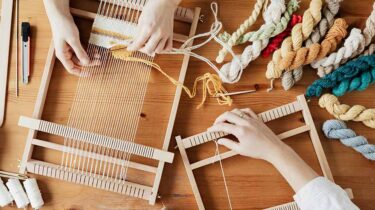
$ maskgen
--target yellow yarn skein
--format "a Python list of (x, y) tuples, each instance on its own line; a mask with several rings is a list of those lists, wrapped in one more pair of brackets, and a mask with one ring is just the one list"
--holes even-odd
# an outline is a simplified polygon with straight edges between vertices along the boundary
[(321, 16), (322, 0), (311, 0), (310, 4), (309, 9), (304, 12), (303, 17), (302, 23), (297, 24), (293, 27), (291, 35), (283, 41), (281, 48), (275, 51), (273, 55), (272, 61), (268, 62), (266, 74), (267, 79), (271, 79), (280, 78), (283, 72), (278, 65), (279, 62), (286, 57), (290, 57), (293, 53), (302, 47), (303, 41), (307, 39), (313, 31), (313, 28), (320, 22)]
[(319, 105), (321, 108), (325, 108), (328, 112), (338, 119), (346, 121), (350, 120), (364, 122), (362, 123), (371, 128), (375, 128), (375, 108), (370, 109), (366, 109), (366, 107), (359, 105), (350, 106), (345, 104), (340, 104), (340, 103), (337, 97), (331, 94), (324, 94), (319, 100)]

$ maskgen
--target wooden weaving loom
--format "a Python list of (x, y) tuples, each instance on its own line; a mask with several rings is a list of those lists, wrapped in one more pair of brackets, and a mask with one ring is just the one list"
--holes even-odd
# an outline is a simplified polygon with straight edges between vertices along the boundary
[[(296, 101), (258, 114), (258, 116), (264, 123), (272, 121), (298, 112), (302, 112), (305, 124), (304, 125), (277, 135), (282, 140), (308, 131), (319, 162), (323, 175), (330, 180), (333, 181), (333, 177), (330, 169), (316, 129), (304, 96), (298, 96)], [(183, 139), (179, 135), (176, 138), (178, 148), (182, 157), (183, 163), (185, 167), (189, 181), (191, 185), (195, 199), (200, 210), (204, 210), (205, 209), (199, 189), (193, 173), (193, 171), (200, 168), (211, 164), (237, 155), (237, 153), (233, 151), (228, 151), (190, 164), (186, 149), (192, 148), (228, 135), (227, 133), (221, 132), (203, 132)], [(269, 210), (295, 210), (299, 209), (295, 201), (282, 205), (269, 208)], [(349, 197), (353, 197), (351, 189), (346, 189)]]
[[(100, 59), (100, 64), (84, 67), (78, 80), (74, 97), (68, 120), (66, 125), (42, 120), (42, 115), (47, 97), (48, 90), (55, 61), (54, 46), (51, 42), (32, 118), (21, 116), (18, 124), (29, 129), (26, 141), (26, 145), (20, 168), (21, 175), (28, 172), (131, 196), (147, 200), (151, 205), (155, 204), (165, 162), (172, 163), (174, 154), (168, 151), (172, 131), (182, 91), (181, 87), (176, 87), (168, 82), (158, 72), (154, 72), (150, 67), (141, 63), (125, 61), (113, 58), (109, 47), (114, 41), (123, 43), (129, 40), (122, 40), (122, 36), (133, 36), (139, 16), (146, 1), (142, 0), (100, 0), (97, 13), (71, 8), (72, 14), (85, 19), (94, 19), (93, 28), (106, 32), (110, 30), (116, 33), (108, 34), (95, 30), (91, 30), (87, 51), (92, 60)], [(175, 42), (183, 42), (195, 34), (200, 15), (200, 7), (193, 10), (179, 7), (176, 11), (174, 18), (182, 24), (190, 24), (189, 36), (178, 34), (173, 37)], [(179, 82), (184, 82), (189, 60), (189, 55), (184, 55), (180, 72), (173, 71)], [(159, 100), (168, 88), (175, 93), (166, 100)], [(150, 61), (154, 58), (136, 51), (133, 55)], [(160, 95), (155, 95), (153, 91), (160, 82), (164, 82)], [(56, 111), (52, 108), (47, 111), (59, 114), (65, 111)], [(59, 110), (58, 105), (67, 101), (55, 102), (56, 109)], [(151, 123), (158, 124), (158, 129), (151, 128)], [(42, 157), (50, 160), (37, 160), (34, 156)], [(59, 92), (54, 90), (50, 98)], [(175, 65), (169, 69), (175, 70)], [(32, 151), (38, 149), (37, 153)], [(162, 112), (167, 109), (167, 113)]]
[(1, 58), (0, 66), (0, 127), (3, 125), (5, 110), (6, 95), (8, 71), (10, 47), (11, 35), (12, 18), (13, 6), (13, 0), (1, 0), (0, 25), (0, 60)]

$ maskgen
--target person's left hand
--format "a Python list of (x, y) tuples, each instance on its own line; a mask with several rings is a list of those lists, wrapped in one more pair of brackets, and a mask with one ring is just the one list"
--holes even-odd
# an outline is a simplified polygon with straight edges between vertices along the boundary
[(173, 39), (173, 34), (174, 14), (178, 4), (181, 0), (150, 0), (145, 6), (139, 19), (137, 30), (135, 38), (131, 44), (126, 48), (130, 51), (137, 51), (139, 50), (148, 54), (151, 55), (165, 51), (168, 51), (172, 49)]

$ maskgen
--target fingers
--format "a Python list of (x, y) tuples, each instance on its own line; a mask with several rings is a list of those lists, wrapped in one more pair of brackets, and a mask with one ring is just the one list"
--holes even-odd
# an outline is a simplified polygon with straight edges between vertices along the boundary
[(64, 42), (57, 42), (56, 44), (55, 42), (56, 56), (61, 62), (65, 68), (68, 72), (77, 76), (79, 76), (81, 71), (79, 67), (76, 65), (74, 63), (72, 59), (73, 57), (73, 53), (70, 47)]
[(249, 108), (244, 108), (246, 109), (242, 109), (240, 110), (253, 118), (258, 119), (258, 116), (253, 110)]
[(156, 53), (160, 53), (164, 51), (165, 50), (168, 39), (165, 38), (161, 40), (157, 46), (155, 51)]
[(229, 149), (234, 151), (238, 153), (239, 149), (240, 148), (239, 143), (236, 142), (226, 138), (222, 138), (218, 140), (218, 144), (219, 144), (228, 148)]
[(168, 51), (167, 52), (172, 50), (173, 46), (173, 37), (170, 37), (167, 41), (167, 43), (165, 47), (164, 51)]
[(233, 113), (233, 111), (229, 112), (226, 112), (221, 115), (216, 119), (214, 124), (219, 123), (225, 122), (229, 122), (235, 125), (245, 125), (247, 122), (247, 120), (241, 117), (237, 114)]
[(83, 48), (81, 44), (79, 39), (74, 39), (70, 41), (68, 39), (67, 41), (68, 43), (73, 50), (78, 59), (79, 59), (80, 65), (88, 65), (90, 62), (90, 60), (86, 52)]
[(137, 51), (142, 48), (148, 39), (150, 38), (152, 31), (151, 29), (141, 29), (139, 33), (138, 32), (136, 38), (127, 48), (127, 50), (132, 51)]
[(153, 34), (155, 35), (152, 35), (150, 39), (147, 42), (143, 50), (145, 52), (149, 55), (151, 55), (155, 53), (156, 52), (156, 48), (161, 41), (161, 38), (163, 38), (159, 35)]
[(209, 132), (223, 132), (237, 136), (240, 134), (239, 129), (239, 127), (235, 125), (228, 123), (220, 122), (216, 124), (215, 124), (206, 130)]

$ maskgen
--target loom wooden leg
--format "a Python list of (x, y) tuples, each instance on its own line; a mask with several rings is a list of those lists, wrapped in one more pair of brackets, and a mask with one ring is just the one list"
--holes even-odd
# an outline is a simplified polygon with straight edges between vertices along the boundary
[(192, 188), (193, 193), (197, 203), (199, 210), (203, 210), (205, 209), (200, 193), (194, 176), (193, 171), (189, 162), (187, 154), (185, 149), (183, 146), (182, 140), (180, 136), (178, 136), (175, 138), (181, 155), (183, 163), (185, 167), (190, 184)]
[[(34, 111), (32, 117), (35, 118), (40, 119), (44, 108), (45, 101), (47, 94), (51, 76), (56, 57), (55, 56), (55, 51), (54, 47), (53, 40), (51, 40), (49, 50), (47, 55), (46, 62), (43, 73), (40, 86), (36, 100)], [(22, 159), (20, 165), (19, 173), (23, 174), (26, 173), (26, 168), (28, 160), (30, 160), (32, 154), (33, 148), (32, 140), (36, 137), (37, 131), (32, 129), (29, 129), (28, 136), (27, 134), (26, 144)]]

